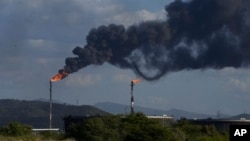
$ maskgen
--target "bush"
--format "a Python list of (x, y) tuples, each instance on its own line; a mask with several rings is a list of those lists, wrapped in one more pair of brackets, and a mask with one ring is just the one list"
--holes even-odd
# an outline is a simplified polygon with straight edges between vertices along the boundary
[(42, 138), (47, 140), (48, 139), (60, 140), (64, 139), (64, 134), (56, 131), (43, 131), (38, 134), (42, 137)]
[(10, 123), (5, 126), (1, 128), (0, 129), (0, 134), (4, 136), (19, 136), (28, 135), (32, 134), (32, 127), (27, 125), (21, 124), (18, 122), (12, 122)]
[(158, 121), (150, 119), (147, 118), (144, 114), (140, 113), (135, 113), (137, 114), (131, 114), (130, 116), (126, 117), (112, 116), (108, 116), (97, 118), (88, 119), (84, 121), (79, 124), (73, 124), (70, 128), (68, 135), (68, 137), (72, 137), (76, 139), (76, 140), (87, 141), (91, 140), (92, 141), (166, 141), (174, 141), (175, 137), (171, 131), (166, 128)]
[(79, 141), (228, 141), (229, 137), (227, 134), (223, 134), (216, 130), (215, 126), (204, 125), (206, 126), (192, 124), (186, 120), (180, 120), (169, 125), (163, 125), (160, 121), (152, 119), (147, 118), (143, 113), (135, 113), (126, 117), (116, 116), (111, 116), (97, 117), (85, 120), (77, 124), (73, 124), (70, 128), (67, 136), (73, 138)]

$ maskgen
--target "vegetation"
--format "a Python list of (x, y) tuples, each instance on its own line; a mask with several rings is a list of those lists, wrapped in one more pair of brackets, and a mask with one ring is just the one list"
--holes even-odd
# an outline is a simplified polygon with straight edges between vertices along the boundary
[(6, 136), (19, 136), (28, 135), (32, 133), (32, 127), (27, 125), (23, 125), (17, 122), (12, 122), (5, 126), (0, 129), (0, 134)]
[[(51, 131), (52, 132), (48, 131), (40, 132), (39, 134), (35, 134), (32, 132), (32, 128), (31, 126), (22, 124), (18, 122), (11, 122), (5, 126), (0, 128), (0, 140), (3, 141), (39, 141), (48, 140), (53, 141), (60, 140), (64, 140), (66, 141), (63, 134)], [(68, 141), (70, 141), (71, 140), (66, 140)]]
[[(49, 120), (48, 116), (49, 112), (49, 102), (35, 101), (16, 100), (6, 99), (1, 99), (0, 102), (0, 116), (1, 114), (0, 126), (3, 126), (9, 123), (9, 122), (16, 121), (30, 125), (35, 128), (48, 128), (49, 124)], [(86, 105), (78, 106), (63, 104), (53, 103), (53, 127), (62, 128), (63, 128), (63, 122), (62, 117), (69, 115), (85, 116), (86, 115), (104, 115), (108, 113), (91, 106)]]
[(227, 134), (218, 132), (214, 126), (206, 126), (194, 125), (189, 123), (185, 120), (181, 120), (176, 123), (170, 124), (172, 125), (165, 126), (158, 121), (153, 119), (149, 119), (141, 113), (136, 113), (123, 118), (119, 116), (109, 116), (101, 117), (90, 119), (79, 124), (71, 126), (70, 131), (67, 135), (67, 137), (71, 137), (77, 140), (82, 141), (90, 141), (88, 140), (95, 141), (228, 141), (229, 137)]
[(225, 133), (222, 133), (216, 130), (214, 126), (203, 126), (191, 124), (187, 120), (183, 119), (172, 123), (167, 125), (163, 125), (160, 121), (152, 119), (147, 118), (144, 114), (140, 113), (136, 113), (125, 117), (118, 115), (110, 115), (92, 118), (86, 120), (78, 124), (73, 124), (70, 128), (66, 135), (62, 133), (54, 132), (41, 132), (37, 134), (32, 133), (32, 127), (30, 126), (21, 124), (17, 122), (12, 122), (3, 127), (0, 128), (0, 141), (14, 141), (18, 140), (27, 141), (42, 141), (46, 140), (55, 141), (73, 141), (73, 139), (80, 141), (229, 141), (229, 135)]
[(187, 120), (183, 119), (181, 120), (180, 120), (176, 123), (172, 125), (172, 131), (176, 133), (175, 136), (180, 139), (177, 141), (227, 141), (229, 140), (229, 136), (228, 134), (217, 131), (215, 127), (211, 125), (203, 125), (205, 126), (190, 124)]

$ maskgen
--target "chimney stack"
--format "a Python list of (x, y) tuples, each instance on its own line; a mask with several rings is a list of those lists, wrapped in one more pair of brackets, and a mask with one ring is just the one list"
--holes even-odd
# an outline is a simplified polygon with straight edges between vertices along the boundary
[(49, 118), (49, 127), (51, 130), (52, 126), (52, 81), (50, 81), (50, 105)]
[(134, 83), (135, 82), (131, 81), (131, 114), (135, 113), (134, 112), (134, 102), (133, 91)]

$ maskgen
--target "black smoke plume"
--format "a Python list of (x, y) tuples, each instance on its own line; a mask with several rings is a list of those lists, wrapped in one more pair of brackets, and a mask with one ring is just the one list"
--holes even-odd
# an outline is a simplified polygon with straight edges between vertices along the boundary
[(250, 62), (250, 7), (250, 2), (247, 0), (192, 0), (188, 1), (176, 0), (166, 6), (167, 21), (153, 21), (145, 22), (125, 28), (123, 25), (116, 25), (112, 24), (107, 26), (106, 25), (91, 29), (86, 38), (87, 44), (83, 47), (77, 47), (72, 51), (77, 57), (67, 58), (65, 67), (58, 72), (65, 71), (72, 74), (80, 69), (89, 65), (101, 65), (106, 62), (120, 68), (129, 69), (133, 70), (139, 76), (147, 80), (156, 80), (170, 72), (183, 70), (204, 69), (209, 68), (220, 69), (226, 67), (232, 67), (236, 68), (249, 66)]

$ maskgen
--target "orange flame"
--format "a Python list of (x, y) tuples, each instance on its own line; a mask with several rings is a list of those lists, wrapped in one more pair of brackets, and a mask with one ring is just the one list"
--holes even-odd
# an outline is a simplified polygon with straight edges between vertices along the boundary
[(131, 81), (135, 84), (138, 83), (142, 81), (141, 79), (135, 79)]
[(50, 79), (51, 82), (55, 82), (63, 79), (68, 76), (68, 73), (65, 71), (63, 71), (59, 73), (54, 76)]

